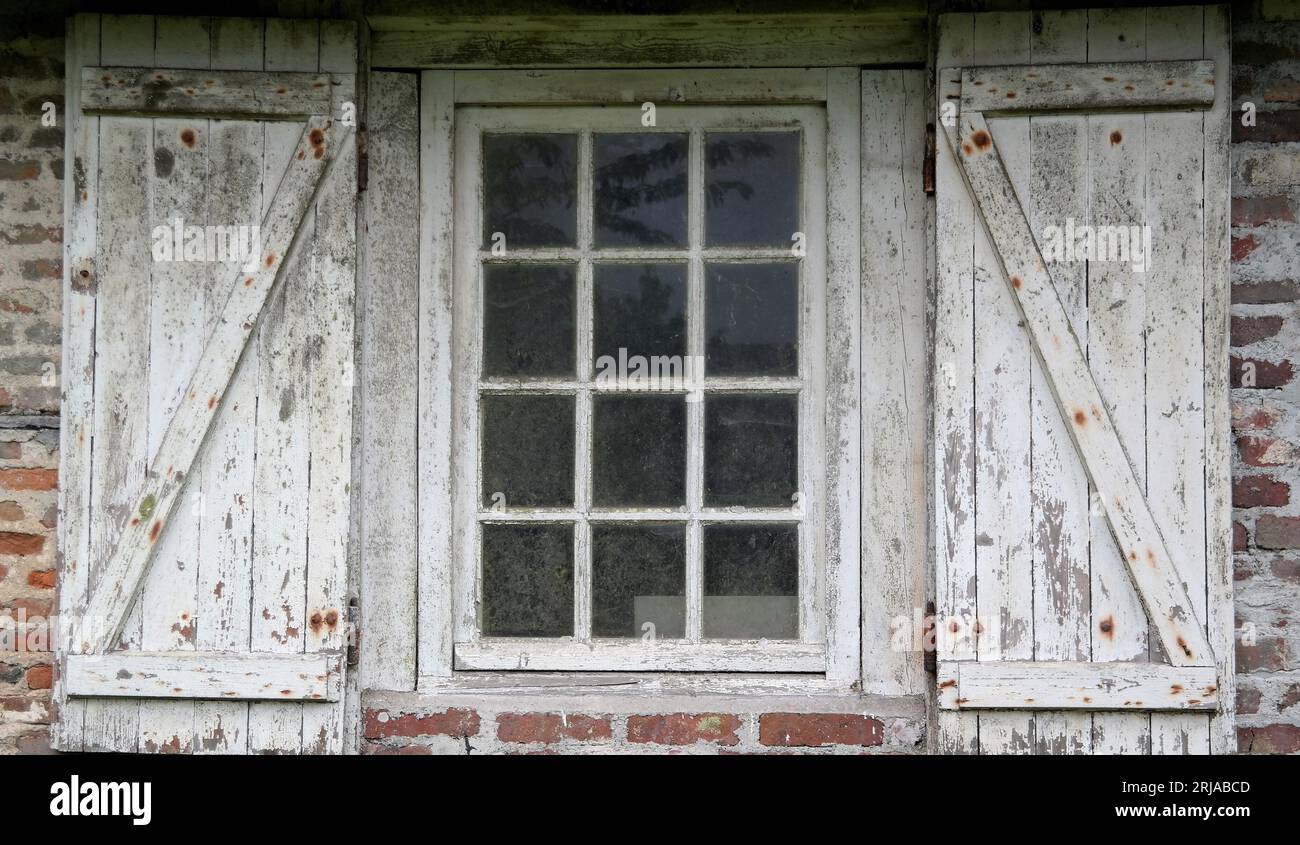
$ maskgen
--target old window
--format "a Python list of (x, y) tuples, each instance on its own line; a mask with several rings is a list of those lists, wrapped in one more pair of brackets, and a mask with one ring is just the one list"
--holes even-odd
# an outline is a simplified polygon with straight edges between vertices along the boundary
[(856, 593), (832, 609), (833, 564), (826, 552), (827, 449), (827, 110), (824, 103), (642, 106), (641, 102), (613, 107), (470, 105), (455, 108), (449, 158), (453, 185), (451, 472), (450, 566), (452, 621), (445, 638), (455, 670), (498, 670), (827, 673), (829, 628), (856, 646)]

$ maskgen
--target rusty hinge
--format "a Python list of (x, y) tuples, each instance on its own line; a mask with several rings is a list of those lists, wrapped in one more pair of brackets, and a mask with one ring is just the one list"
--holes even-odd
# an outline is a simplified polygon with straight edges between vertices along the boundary
[(934, 601), (927, 601), (926, 606), (925, 625), (922, 638), (923, 658), (924, 671), (932, 675), (937, 675), (937, 645), (935, 625), (936, 606)]
[(935, 194), (936, 143), (936, 131), (934, 123), (928, 123), (926, 127), (925, 156), (923, 164), (923, 184), (924, 192), (928, 197)]
[(346, 662), (349, 667), (357, 667), (359, 660), (359, 625), (360, 619), (358, 598), (354, 596), (349, 598), (347, 613), (347, 643)]
[(367, 189), (368, 169), (367, 131), (365, 124), (361, 124), (356, 133), (357, 157), (357, 186), (358, 192), (363, 192)]

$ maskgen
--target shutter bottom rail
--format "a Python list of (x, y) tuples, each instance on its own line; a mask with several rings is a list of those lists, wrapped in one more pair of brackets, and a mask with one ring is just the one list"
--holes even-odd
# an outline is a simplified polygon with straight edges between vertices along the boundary
[(1219, 704), (1217, 670), (1214, 666), (1177, 667), (1159, 663), (1104, 662), (992, 661), (939, 661), (937, 679), (940, 710), (1008, 709), (1153, 710), (1216, 710)]
[(342, 654), (335, 652), (298, 654), (202, 652), (117, 652), (110, 654), (70, 654), (67, 658), (66, 692), (72, 696), (193, 699), (304, 701), (336, 702), (341, 698)]

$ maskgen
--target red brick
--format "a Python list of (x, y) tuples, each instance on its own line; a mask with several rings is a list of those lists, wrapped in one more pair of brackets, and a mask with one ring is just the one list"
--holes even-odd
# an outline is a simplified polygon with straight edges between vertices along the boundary
[(1292, 442), (1284, 439), (1260, 435), (1243, 435), (1237, 438), (1237, 444), (1241, 460), (1248, 465), (1258, 467), (1282, 466), (1290, 463), (1295, 453)]
[(34, 587), (44, 589), (52, 589), (56, 586), (57, 578), (57, 573), (53, 570), (35, 570), (28, 573), (28, 585)]
[[(1281, 388), (1289, 384), (1294, 375), (1294, 369), (1290, 360), (1277, 363), (1256, 359), (1231, 356), (1230, 373), (1231, 386), (1235, 388), (1274, 389)], [(1252, 364), (1254, 370), (1253, 383), (1248, 385), (1243, 384), (1247, 370), (1246, 363)]]
[(1234, 480), (1232, 490), (1232, 507), (1243, 508), (1266, 507), (1282, 507), (1290, 502), (1290, 488), (1288, 484), (1263, 475), (1241, 477)]
[(30, 667), (26, 674), (27, 686), (32, 690), (37, 690), (52, 689), (52, 684), (53, 671), (52, 666), (46, 664), (42, 664)]
[(62, 274), (62, 265), (60, 260), (36, 259), (21, 262), (21, 271), (23, 278), (32, 281), (38, 281), (42, 279), (59, 279)]
[(1255, 126), (1243, 126), (1240, 120), (1234, 120), (1232, 138), (1234, 143), (1251, 141), (1270, 143), (1294, 141), (1300, 140), (1300, 111), (1284, 109), (1283, 110), (1257, 111)]
[(1261, 694), (1259, 690), (1245, 687), (1239, 685), (1237, 688), (1236, 701), (1236, 707), (1238, 715), (1250, 715), (1258, 713), (1259, 707), (1261, 700)]
[(1233, 285), (1231, 294), (1232, 304), (1276, 304), (1293, 302), (1300, 299), (1300, 286), (1293, 280), (1249, 283), (1237, 283)]
[[(365, 715), (365, 738), (372, 739), (398, 736), (407, 737), (440, 735), (454, 737), (477, 736), (480, 728), (480, 719), (478, 713), (469, 709), (450, 708), (445, 711), (425, 714), (405, 713), (394, 714), (386, 710), (368, 710)], [(381, 719), (381, 715), (386, 717), (386, 721)]]
[(1294, 754), (1300, 752), (1300, 725), (1276, 724), (1259, 727), (1243, 727), (1238, 729), (1239, 752), (1246, 754)]
[(1231, 346), (1236, 347), (1245, 347), (1277, 335), (1282, 328), (1284, 321), (1283, 316), (1273, 315), (1264, 316), (1231, 316)]
[(1289, 517), (1270, 515), (1259, 516), (1255, 525), (1255, 536), (1254, 540), (1256, 547), (1266, 549), (1291, 549), (1300, 548), (1300, 517)]
[(25, 517), (25, 513), (20, 505), (14, 501), (4, 501), (0, 503), (0, 520), (11, 522), (22, 521)]
[(1282, 411), (1278, 408), (1273, 406), (1242, 402), (1234, 402), (1232, 409), (1232, 426), (1234, 430), (1243, 431), (1270, 430), (1278, 423), (1282, 416)]
[(796, 747), (820, 747), (832, 745), (880, 746), (883, 742), (883, 725), (879, 720), (856, 714), (822, 714), (768, 713), (760, 716), (759, 733), (760, 744), (767, 746)]
[(1288, 642), (1280, 637), (1257, 637), (1255, 645), (1247, 645), (1238, 640), (1236, 647), (1236, 668), (1239, 673), (1260, 671), (1265, 672), (1274, 672), (1290, 668)]
[(46, 538), (42, 535), (13, 532), (0, 532), (0, 555), (9, 555), (24, 556), (39, 553), (44, 547)]
[(1284, 691), (1279, 702), (1279, 712), (1288, 710), (1300, 703), (1300, 683), (1291, 683)]
[(1280, 557), (1274, 559), (1270, 565), (1271, 572), (1276, 577), (1286, 581), (1292, 581), (1300, 583), (1300, 559), (1292, 559)]
[(508, 713), (497, 715), (497, 739), (503, 742), (552, 744), (566, 738), (579, 741), (602, 741), (612, 739), (612, 725), (607, 718), (579, 714), (563, 715), (556, 713)]
[(16, 616), (20, 612), (25, 613), (28, 620), (38, 617), (48, 618), (51, 614), (54, 605), (50, 600), (19, 598), (12, 600), (9, 604), (10, 614)]
[(630, 716), (628, 720), (628, 741), (634, 743), (650, 743), (664, 745), (692, 745), (698, 742), (710, 742), (725, 746), (736, 746), (739, 742), (737, 732), (741, 726), (741, 721), (736, 715), (715, 713), (692, 714), (676, 713), (670, 714)]
[(1233, 552), (1245, 551), (1248, 549), (1249, 543), (1248, 533), (1244, 525), (1238, 522), (1233, 522)]
[(1273, 221), (1295, 222), (1294, 211), (1288, 197), (1284, 195), (1245, 197), (1233, 197), (1232, 202), (1232, 225), (1244, 227), (1258, 226)]
[(48, 491), (57, 489), (58, 479), (58, 473), (56, 469), (9, 468), (0, 470), (0, 487), (13, 491)]
[(390, 746), (374, 743), (366, 743), (362, 752), (367, 755), (386, 756), (431, 755), (433, 750), (429, 747), (422, 745), (412, 745)]
[(1239, 238), (1233, 237), (1231, 244), (1231, 259), (1234, 261), (1244, 261), (1259, 245), (1258, 239), (1252, 234), (1250, 234)]
[(7, 575), (9, 570), (7, 566), (0, 564), (0, 582), (3, 582)]

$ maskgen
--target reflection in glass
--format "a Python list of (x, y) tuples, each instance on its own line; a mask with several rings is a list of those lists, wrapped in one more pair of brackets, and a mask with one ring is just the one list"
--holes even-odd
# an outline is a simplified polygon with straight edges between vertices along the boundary
[(793, 507), (797, 488), (797, 396), (788, 394), (714, 394), (705, 398), (704, 502), (706, 506)]
[(576, 182), (577, 136), (570, 134), (486, 134), (483, 138), (483, 185), (484, 191), (483, 246), (492, 247), (494, 233), (504, 233), (506, 248), (574, 245), (576, 229)]
[(706, 371), (708, 375), (793, 375), (797, 373), (798, 306), (797, 267), (793, 263), (779, 264), (708, 264), (706, 270)]
[(711, 639), (753, 639), (757, 638), (794, 639), (798, 637), (798, 526), (786, 524), (744, 524), (718, 525), (704, 526), (703, 542), (704, 568), (703, 635)]
[(737, 133), (707, 133), (705, 147), (706, 244), (710, 246), (790, 246), (798, 225), (800, 135), (796, 132), (741, 132)]
[(574, 372), (575, 354), (575, 290), (573, 265), (546, 265), (530, 264), (510, 265), (488, 264), (484, 266), (483, 341), (483, 373), (485, 377), (571, 376)]
[(594, 138), (594, 243), (600, 247), (637, 246), (683, 246), (687, 240), (687, 134), (630, 133), (626, 134), (597, 134)]
[(485, 394), (481, 398), (482, 438), (482, 505), (487, 508), (572, 507), (574, 499), (574, 398), (569, 395)]
[(547, 523), (543, 524), (483, 524), (482, 529), (482, 632), (484, 636), (521, 637), (555, 637), (573, 635), (573, 523)]
[(597, 524), (592, 526), (592, 634), (598, 637), (641, 637), (648, 632), (655, 638), (682, 638), (685, 632), (685, 527), (680, 524), (652, 524), (618, 525)]
[(625, 350), (624, 359), (640, 356), (684, 356), (686, 352), (686, 264), (614, 264), (600, 263), (594, 269), (594, 357), (597, 362), (605, 355), (614, 361), (620, 360), (620, 349)]
[(685, 398), (681, 395), (621, 395), (605, 394), (594, 396), (593, 409), (592, 495), (595, 507), (674, 507), (683, 505), (685, 500), (686, 434)]

